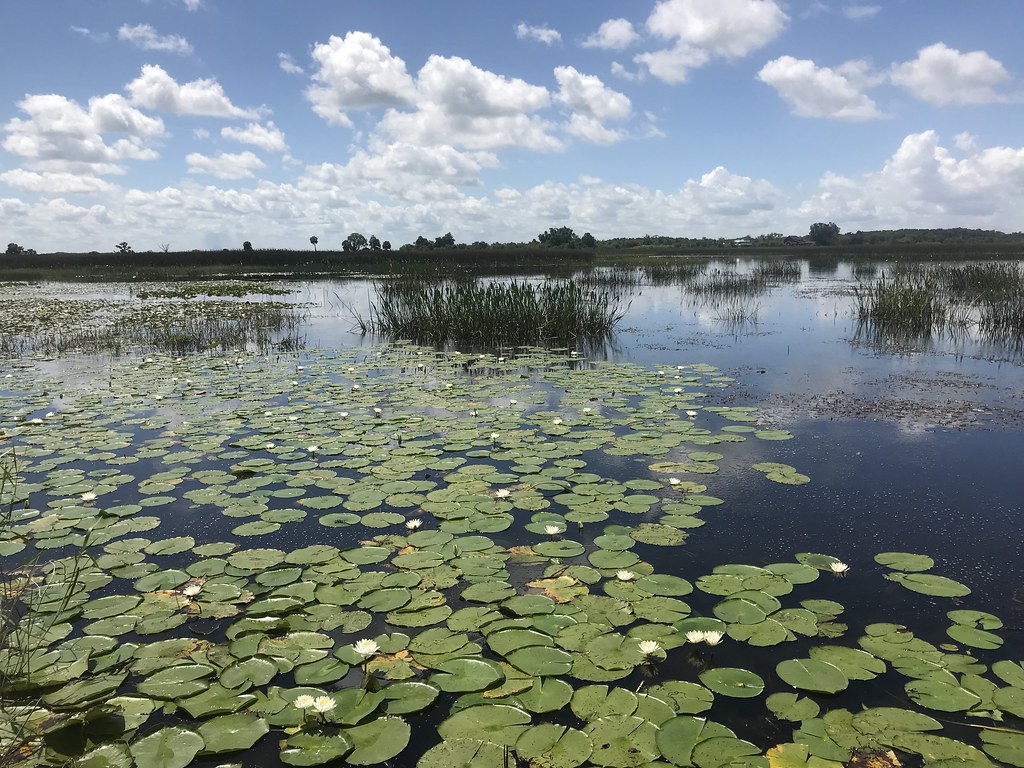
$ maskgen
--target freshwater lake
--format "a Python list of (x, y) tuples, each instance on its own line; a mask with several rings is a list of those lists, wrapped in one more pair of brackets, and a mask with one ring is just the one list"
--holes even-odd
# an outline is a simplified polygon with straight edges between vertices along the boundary
[[(889, 267), (838, 262), (822, 266), (797, 260), (801, 272), (752, 295), (729, 299), (696, 295), (683, 284), (617, 284), (625, 314), (612, 337), (558, 350), (426, 348), (367, 337), (354, 330), (353, 310), (365, 315), (376, 294), (372, 280), (285, 280), (286, 295), (244, 297), (295, 305), (284, 345), (185, 355), (154, 349), (32, 351), (32, 341), (6, 342), (25, 355), (0, 362), (0, 449), (18, 457), (19, 489), (2, 562), (8, 572), (30, 557), (69, 557), (84, 544), (100, 563), (63, 608), (34, 608), (67, 624), (47, 645), (92, 657), (93, 674), (129, 673), (100, 692), (46, 703), (74, 712), (120, 695), (163, 703), (124, 731), (138, 765), (250, 765), (297, 764), (391, 764), (500, 766), (505, 747), (525, 765), (685, 765), (685, 730), (698, 715), (733, 730), (694, 738), (701, 767), (768, 764), (736, 744), (813, 743), (811, 754), (827, 760), (840, 737), (818, 744), (820, 718), (783, 717), (767, 696), (795, 692), (829, 710), (893, 707), (935, 716), (957, 747), (901, 736), (879, 742), (930, 763), (985, 765), (985, 754), (1019, 766), (1021, 744), (991, 748), (969, 724), (1021, 728), (1020, 677), (1011, 664), (1024, 656), (1023, 504), (1024, 354), (1019, 343), (994, 342), (969, 333), (892, 340), (859, 325), (852, 287)], [(67, 312), (67, 325), (104, 323), (69, 305), (104, 302), (106, 321), (145, 302), (162, 302), (192, 314), (203, 300), (139, 299), (139, 292), (168, 286), (89, 282), (0, 286), (6, 332), (27, 313)], [(299, 669), (316, 665), (306, 685), (328, 695), (360, 690), (360, 657), (337, 650), (371, 636), (382, 640), (377, 675), (383, 687), (409, 681), (441, 688), (440, 698), (419, 712), (411, 687), (382, 703), (339, 698), (324, 730), (291, 716)], [(857, 661), (829, 656), (850, 683), (836, 690), (780, 672), (779, 663), (804, 658), (817, 644), (869, 650), (887, 669), (856, 678)], [(519, 688), (527, 704), (485, 695), (484, 670), (442, 666), (464, 658), (501, 662), (511, 691), (516, 675), (568, 683), (577, 694)], [(189, 638), (205, 642), (145, 665), (85, 636), (120, 645)], [(660, 697), (674, 712), (645, 698), (629, 705), (593, 704), (578, 689), (602, 684)], [(730, 631), (719, 646), (682, 641), (688, 614)], [(127, 751), (94, 737), (77, 765), (122, 765)], [(210, 755), (211, 744), (258, 722), (252, 747)], [(910, 669), (891, 648), (910, 640), (902, 624), (929, 645), (908, 655), (935, 670)], [(226, 668), (253, 657), (278, 666), (266, 680), (256, 668), (224, 678)], [(756, 260), (711, 260), (706, 270), (748, 275)], [(764, 690), (741, 694), (745, 677), (714, 679), (715, 670), (751, 670)], [(491, 581), (510, 589), (474, 600), (457, 596), (467, 587)], [(157, 732), (182, 742), (163, 763), (152, 757)], [(707, 710), (692, 705), (696, 688), (673, 689), (678, 682), (707, 686), (716, 696)], [(773, 482), (754, 464), (784, 464), (797, 482)], [(633, 607), (619, 624), (595, 595)], [(955, 584), (907, 586), (924, 569)], [(647, 659), (629, 644), (643, 638), (664, 646)], [(874, 558), (892, 552), (928, 556), (891, 565)], [(798, 631), (810, 608), (816, 606), (817, 637)], [(330, 639), (319, 645), (287, 640), (302, 631)], [(96, 509), (113, 510), (94, 533), (87, 524)], [(83, 754), (51, 747), (45, 764)], [(220, 703), (190, 709), (181, 702), (206, 695)], [(569, 727), (564, 734), (522, 731), (544, 724)], [(603, 627), (605, 635), (567, 630), (569, 623)], [(527, 582), (561, 576), (573, 581), (528, 588)], [(503, 752), (467, 742), (481, 732)], [(838, 602), (845, 611), (830, 618), (821, 601)], [(393, 756), (379, 742), (410, 742)], [(464, 612), (472, 607), (496, 609), (494, 618)], [(828, 563), (839, 560), (850, 568), (836, 577)], [(345, 623), (323, 618), (344, 606)], [(550, 646), (543, 663), (525, 656)]]

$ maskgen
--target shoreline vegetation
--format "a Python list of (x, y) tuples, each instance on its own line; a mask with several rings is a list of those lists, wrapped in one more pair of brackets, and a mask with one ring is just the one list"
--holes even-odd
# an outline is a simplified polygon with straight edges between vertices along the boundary
[(1024, 233), (1009, 234), (983, 230), (943, 229), (860, 232), (836, 236), (830, 245), (814, 245), (809, 239), (769, 235), (736, 239), (698, 239), (649, 236), (611, 239), (602, 241), (577, 239), (553, 245), (550, 238), (528, 243), (458, 244), (448, 235), (440, 246), (405, 245), (395, 250), (367, 247), (337, 250), (254, 248), (247, 242), (239, 249), (135, 252), (124, 242), (113, 252), (60, 252), (39, 254), (12, 243), (0, 258), (0, 277), (9, 280), (41, 278), (105, 279), (114, 274), (132, 280), (163, 279), (199, 279), (224, 275), (259, 274), (272, 278), (314, 275), (349, 276), (441, 275), (455, 279), (461, 276), (510, 275), (526, 270), (557, 275), (592, 266), (633, 266), (665, 260), (711, 258), (806, 259), (812, 263), (881, 261), (900, 262), (932, 262), (1024, 259)]

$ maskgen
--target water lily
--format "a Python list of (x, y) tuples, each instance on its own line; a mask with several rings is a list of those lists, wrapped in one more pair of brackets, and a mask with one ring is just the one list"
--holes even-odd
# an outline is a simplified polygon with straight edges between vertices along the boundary
[(686, 640), (691, 643), (700, 643), (704, 641), (706, 636), (704, 631), (700, 630), (691, 630), (685, 633)]
[(714, 646), (720, 644), (724, 638), (725, 634), (723, 631), (715, 630), (706, 630), (704, 633), (704, 640), (707, 645)]
[(564, 421), (560, 418), (555, 418), (551, 421), (553, 425), (561, 425)]
[(382, 409), (378, 407), (374, 407), (373, 410), (374, 414), (379, 417), (382, 413)]
[(632, 571), (626, 570), (618, 570), (616, 574), (616, 578), (621, 581), (629, 581), (634, 579), (635, 575)]
[(682, 481), (678, 478), (674, 477), (670, 477), (668, 481), (670, 485), (675, 486), (680, 485)]
[(422, 526), (422, 519), (410, 519), (405, 522), (405, 526), (410, 530), (415, 530)]
[(190, 584), (182, 589), (182, 594), (190, 598), (194, 597), (200, 594), (202, 587), (200, 584)]
[(320, 450), (319, 446), (315, 445), (310, 445), (307, 447), (307, 451), (311, 453), (314, 453)]
[(515, 399), (510, 399), (509, 404), (510, 402), (510, 406), (512, 406), (516, 405), (518, 401)]
[(380, 648), (377, 642), (371, 639), (364, 638), (353, 643), (354, 650), (359, 654), (366, 657), (376, 654)]
[(334, 709), (337, 702), (331, 696), (321, 696), (315, 698), (312, 705), (315, 710), (320, 714), (324, 714)]
[(507, 498), (512, 493), (507, 489), (499, 489), (495, 491), (495, 498)]
[(352, 387), (353, 390), (357, 390), (361, 389), (361, 386), (358, 384), (353, 384)]
[(563, 531), (562, 527), (557, 525), (549, 524), (550, 525), (545, 525), (544, 530), (546, 534), (551, 535), (555, 535), (559, 534)]
[(685, 411), (686, 416), (690, 418), (695, 418), (698, 414), (698, 412), (694, 410), (689, 410)]
[(294, 706), (299, 709), (308, 709), (314, 706), (315, 702), (314, 696), (303, 694), (296, 697), (293, 702)]
[(272, 442), (269, 442), (265, 444), (265, 449), (270, 450), (274, 449), (276, 446), (276, 444)]
[(683, 392), (682, 388), (681, 388), (678, 387), (673, 390), (675, 394), (679, 394)]
[(843, 562), (837, 560), (829, 563), (829, 568), (831, 572), (837, 575), (844, 574), (849, 570), (850, 566)]
[(593, 409), (589, 407), (585, 407), (581, 410), (584, 414), (588, 414), (592, 413)]
[(94, 501), (97, 497), (97, 494), (94, 492), (86, 492), (82, 493), (80, 497), (83, 501), (88, 502)]
[(650, 656), (656, 654), (662, 650), (662, 649), (659, 643), (653, 640), (644, 640), (639, 643), (639, 650), (646, 656)]
[(500, 433), (496, 432), (494, 432), (490, 434), (490, 438), (492, 442), (497, 440), (500, 436)]

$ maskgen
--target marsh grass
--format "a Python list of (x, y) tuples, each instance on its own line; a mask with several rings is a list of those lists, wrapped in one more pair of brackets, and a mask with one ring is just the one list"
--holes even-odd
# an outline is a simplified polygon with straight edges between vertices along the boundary
[(600, 338), (608, 335), (625, 314), (619, 296), (607, 290), (598, 290), (574, 282), (548, 281), (538, 284), (515, 281), (507, 282), (397, 280), (376, 283), (377, 301), (371, 305), (366, 319), (355, 314), (356, 324), (361, 332), (440, 345), (452, 342), (498, 346), (504, 344), (535, 344)]
[(993, 262), (982, 264), (948, 265), (908, 264), (895, 266), (871, 283), (859, 283), (854, 289), (857, 306), (857, 316), (862, 330), (879, 339), (887, 337), (906, 340), (940, 334), (958, 336), (976, 332), (988, 340), (1010, 341), (1024, 339), (1024, 275), (1020, 263)]
[(802, 278), (802, 270), (799, 262), (788, 260), (777, 261), (765, 260), (758, 263), (753, 271), (755, 276), (766, 281), (779, 282), (799, 282)]
[(755, 297), (765, 294), (770, 288), (769, 280), (763, 275), (756, 272), (745, 274), (732, 271), (717, 270), (702, 274), (688, 284), (687, 288), (699, 296), (736, 297)]

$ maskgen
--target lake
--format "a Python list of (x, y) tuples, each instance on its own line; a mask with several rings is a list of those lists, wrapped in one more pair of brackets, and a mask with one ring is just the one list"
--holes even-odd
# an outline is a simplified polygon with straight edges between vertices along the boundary
[(788, 262), (788, 269), (753, 285), (744, 281), (766, 266), (753, 259), (716, 260), (679, 279), (656, 279), (656, 271), (599, 269), (576, 279), (617, 295), (623, 315), (614, 335), (550, 349), (397, 343), (355, 330), (377, 297), (372, 280), (287, 280), (207, 296), (199, 284), (49, 283), (0, 285), (4, 361), (0, 439), (4, 460), (5, 669), (6, 745), (30, 734), (24, 764), (147, 765), (291, 764), (492, 765), (758, 765), (779, 761), (844, 762), (852, 749), (891, 748), (910, 761), (1022, 765), (1024, 702), (1020, 493), (1024, 359), (1019, 338), (994, 337), (966, 324), (924, 335), (884, 332), (858, 320), (854, 289), (893, 269), (889, 264)]

